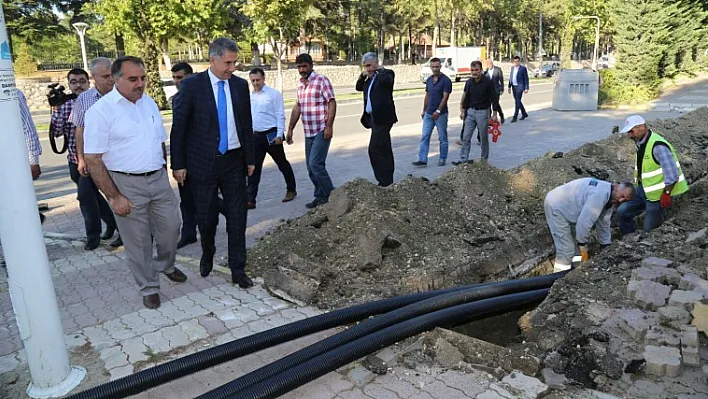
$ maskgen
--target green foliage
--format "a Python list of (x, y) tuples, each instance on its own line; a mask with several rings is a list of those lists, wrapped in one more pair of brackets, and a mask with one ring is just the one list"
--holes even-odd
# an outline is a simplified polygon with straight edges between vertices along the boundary
[(52, 12), (52, 1), (46, 0), (4, 0), (2, 3), (5, 16), (6, 26), (8, 33), (11, 37), (21, 38), (24, 42), (29, 43), (54, 34), (65, 31), (63, 27), (59, 25), (58, 17)]
[(13, 64), (14, 70), (17, 75), (29, 75), (37, 71), (37, 64), (31, 56), (29, 52), (29, 46), (23, 42), (19, 41), (16, 45), (14, 50), (15, 54), (15, 60)]

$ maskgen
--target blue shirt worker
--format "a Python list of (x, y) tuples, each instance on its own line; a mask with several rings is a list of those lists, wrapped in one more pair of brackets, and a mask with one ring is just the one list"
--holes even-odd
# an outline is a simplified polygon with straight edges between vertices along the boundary
[(412, 163), (414, 166), (421, 167), (427, 166), (430, 141), (434, 126), (437, 130), (440, 144), (438, 166), (445, 166), (448, 153), (448, 139), (447, 135), (448, 117), (448, 110), (447, 103), (452, 90), (452, 83), (450, 78), (440, 72), (441, 68), (441, 60), (438, 58), (432, 58), (429, 63), (432, 74), (426, 81), (426, 92), (421, 117), (423, 120), (422, 135), (420, 145), (418, 160)]
[[(634, 197), (635, 189), (631, 183), (614, 184), (593, 178), (577, 179), (551, 190), (546, 196), (544, 203), (544, 209), (546, 218), (554, 243), (556, 254), (554, 265), (554, 272), (569, 270), (573, 261), (585, 261), (589, 259), (589, 253), (587, 247), (593, 226), (595, 226), (597, 239), (602, 246), (609, 245), (611, 241), (611, 219), (614, 206), (630, 200)], [(571, 224), (575, 224), (575, 241), (571, 229)], [(580, 253), (580, 259), (575, 258), (576, 248)]]
[(672, 198), (688, 191), (689, 187), (686, 181), (679, 162), (677, 153), (671, 144), (659, 134), (647, 128), (645, 120), (640, 115), (634, 115), (627, 118), (623, 127), (620, 132), (626, 135), (636, 143), (637, 151), (635, 169), (635, 181), (638, 193), (635, 198), (618, 208), (618, 225), (622, 235), (629, 234), (635, 231), (637, 227), (634, 218), (646, 210), (643, 229), (646, 233), (661, 225), (665, 209), (671, 206)]

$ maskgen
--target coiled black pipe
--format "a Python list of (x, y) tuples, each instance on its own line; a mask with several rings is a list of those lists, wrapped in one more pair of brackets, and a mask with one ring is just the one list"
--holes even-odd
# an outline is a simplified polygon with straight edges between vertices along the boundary
[(476, 287), (440, 295), (408, 305), (372, 319), (368, 320), (309, 346), (236, 379), (199, 397), (199, 399), (222, 399), (227, 398), (263, 380), (278, 374), (308, 360), (352, 341), (403, 321), (442, 309), (474, 301), (515, 293), (548, 288), (564, 274), (559, 274), (527, 279), (507, 281), (483, 287)]
[(258, 399), (275, 398), (344, 365), (384, 347), (391, 345), (401, 340), (431, 329), (437, 326), (456, 322), (460, 322), (486, 315), (499, 313), (530, 306), (543, 300), (549, 292), (549, 288), (526, 292), (506, 295), (455, 306), (417, 317), (376, 332), (346, 344), (256, 384), (236, 394), (228, 397), (239, 399)]
[(498, 283), (486, 283), (460, 287), (454, 287), (442, 290), (411, 294), (352, 306), (294, 322), (236, 340), (164, 363), (69, 396), (68, 399), (107, 399), (122, 398), (139, 393), (159, 385), (240, 357), (286, 342), (321, 331), (362, 320), (374, 315), (385, 313), (404, 306), (439, 295), (474, 287), (481, 287)]

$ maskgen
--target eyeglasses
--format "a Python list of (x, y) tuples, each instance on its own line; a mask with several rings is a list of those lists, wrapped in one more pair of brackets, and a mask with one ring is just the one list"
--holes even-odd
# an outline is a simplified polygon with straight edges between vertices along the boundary
[(80, 79), (82, 80), (70, 80), (69, 83), (70, 84), (74, 85), (79, 84), (83, 85), (88, 83), (88, 81), (84, 79)]

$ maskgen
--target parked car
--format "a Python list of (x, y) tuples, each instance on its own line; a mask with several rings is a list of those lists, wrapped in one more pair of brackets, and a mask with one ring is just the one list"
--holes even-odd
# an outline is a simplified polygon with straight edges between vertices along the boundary
[(598, 69), (606, 69), (610, 68), (614, 66), (615, 61), (614, 57), (606, 55), (602, 55), (598, 61)]
[(552, 77), (560, 68), (560, 63), (556, 61), (548, 62), (543, 64), (540, 68), (536, 68), (533, 72), (534, 77)]
[(168, 101), (168, 105), (171, 109), (172, 103), (172, 98), (176, 95), (177, 91), (177, 87), (172, 79), (162, 79), (163, 87), (166, 97)]

